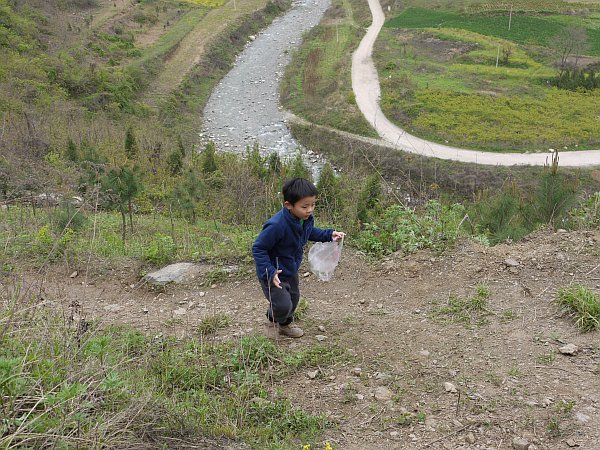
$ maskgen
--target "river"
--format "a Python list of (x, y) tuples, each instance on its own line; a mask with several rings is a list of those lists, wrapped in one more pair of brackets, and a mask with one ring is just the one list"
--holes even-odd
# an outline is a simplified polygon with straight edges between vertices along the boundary
[[(221, 81), (211, 95), (204, 111), (204, 128), (200, 136), (206, 141), (213, 140), (219, 150), (243, 153), (246, 147), (258, 142), (263, 155), (276, 152), (284, 159), (294, 156), (300, 147), (288, 130), (282, 109), (279, 103), (279, 83), (290, 60), (290, 51), (300, 45), (303, 34), (319, 23), (331, 0), (302, 0), (293, 2), (292, 7), (287, 13), (275, 19), (271, 25), (257, 35), (252, 37), (250, 42), (236, 60), (234, 67)], [(318, 163), (316, 154), (305, 155), (307, 163)]]

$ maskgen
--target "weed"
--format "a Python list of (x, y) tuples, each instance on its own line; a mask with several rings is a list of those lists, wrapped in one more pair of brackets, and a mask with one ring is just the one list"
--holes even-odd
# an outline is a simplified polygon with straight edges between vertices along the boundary
[(508, 372), (508, 375), (514, 377), (519, 377), (521, 374), (521, 372), (519, 368), (515, 367), (511, 367)]
[(231, 318), (228, 314), (224, 313), (204, 317), (198, 327), (198, 333), (205, 335), (212, 334), (216, 333), (219, 329), (225, 328), (231, 324)]
[(476, 324), (481, 325), (486, 323), (485, 315), (489, 314), (487, 307), (487, 301), (490, 296), (490, 291), (488, 286), (484, 284), (478, 284), (476, 287), (476, 294), (466, 298), (454, 295), (450, 295), (448, 299), (447, 305), (435, 308), (433, 312), (434, 317), (446, 316), (451, 322), (458, 323), (464, 323), (468, 324), (475, 320)]
[(168, 263), (174, 259), (177, 249), (171, 237), (160, 233), (157, 233), (154, 238), (144, 250), (144, 259), (150, 263), (160, 265)]
[(574, 318), (576, 326), (585, 332), (592, 331), (600, 329), (600, 297), (585, 286), (581, 284), (573, 284), (571, 286), (560, 288), (557, 295), (557, 302), (564, 308), (566, 312)]
[(301, 297), (299, 301), (296, 309), (294, 313), (294, 320), (297, 320), (302, 321), (306, 319), (308, 315), (309, 309), (310, 306), (308, 301), (305, 297)]
[(212, 286), (212, 285), (224, 282), (228, 278), (228, 273), (224, 269), (220, 268), (216, 268), (209, 271), (204, 275), (204, 279), (203, 284), (205, 286)]
[(512, 310), (504, 310), (501, 317), (501, 322), (504, 323), (508, 323), (516, 319), (517, 317), (516, 313)]
[(549, 353), (544, 353), (539, 355), (536, 357), (536, 361), (538, 364), (549, 365), (554, 361), (556, 357), (555, 353), (551, 352), (547, 352)]

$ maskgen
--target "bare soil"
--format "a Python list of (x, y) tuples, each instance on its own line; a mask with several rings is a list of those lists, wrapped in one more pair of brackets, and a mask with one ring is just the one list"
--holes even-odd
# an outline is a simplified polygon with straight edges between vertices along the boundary
[[(276, 386), (304, 410), (327, 414), (332, 424), (324, 436), (337, 449), (393, 448), (398, 449), (510, 449), (515, 438), (527, 439), (531, 449), (600, 449), (600, 333), (581, 333), (555, 303), (557, 289), (579, 281), (598, 292), (600, 288), (600, 230), (585, 232), (538, 232), (521, 242), (488, 248), (472, 241), (464, 241), (444, 256), (425, 251), (407, 256), (396, 254), (374, 263), (347, 247), (333, 280), (325, 284), (312, 275), (302, 277), (301, 291), (309, 306), (301, 325), (307, 334), (301, 339), (280, 338), (277, 345), (293, 350), (317, 344), (317, 337), (325, 336), (323, 344), (344, 348), (351, 358), (321, 369), (313, 379), (304, 371)], [(247, 334), (262, 333), (266, 302), (253, 276), (233, 276), (224, 283), (205, 288), (201, 276), (188, 282), (158, 290), (139, 283), (130, 267), (94, 278), (81, 272), (73, 278), (67, 273), (48, 275), (43, 285), (43, 298), (61, 305), (68, 311), (106, 323), (127, 323), (151, 333), (173, 334), (179, 337), (195, 335), (201, 319), (218, 314), (228, 314), (233, 323), (213, 337), (217, 340), (235, 339)], [(473, 315), (471, 322), (456, 323), (439, 311), (451, 295), (469, 297), (478, 283), (485, 283), (492, 292), (485, 309)], [(558, 349), (569, 342), (580, 348), (575, 356), (562, 355)], [(446, 383), (452, 383), (457, 392), (448, 392)]]

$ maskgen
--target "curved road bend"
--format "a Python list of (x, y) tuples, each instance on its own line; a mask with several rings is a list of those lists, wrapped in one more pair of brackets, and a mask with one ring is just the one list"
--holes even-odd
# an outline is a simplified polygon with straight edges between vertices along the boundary
[[(521, 153), (495, 153), (470, 150), (434, 143), (411, 135), (404, 130), (391, 123), (384, 115), (379, 105), (380, 89), (378, 75), (372, 59), (373, 46), (385, 19), (379, 0), (368, 0), (373, 18), (372, 24), (354, 54), (352, 60), (352, 85), (358, 107), (365, 117), (382, 138), (382, 145), (412, 153), (438, 158), (479, 164), (509, 166), (516, 165), (543, 165), (551, 159), (548, 153), (525, 154)], [(574, 167), (593, 166), (600, 165), (600, 150), (591, 150), (587, 151), (570, 151), (560, 153), (560, 165)]]

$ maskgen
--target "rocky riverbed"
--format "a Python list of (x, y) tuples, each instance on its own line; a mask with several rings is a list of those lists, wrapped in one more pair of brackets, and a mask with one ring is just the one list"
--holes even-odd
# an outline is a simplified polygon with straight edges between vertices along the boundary
[[(298, 46), (301, 42), (303, 34), (319, 23), (323, 14), (330, 4), (330, 0), (300, 0), (294, 2), (292, 8), (284, 15), (278, 18), (266, 29), (251, 39), (243, 52), (238, 56), (234, 68), (226, 75), (213, 92), (204, 111), (204, 128), (201, 134), (205, 141), (211, 140), (215, 142), (219, 150), (243, 153), (246, 147), (258, 142), (260, 146), (262, 155), (276, 152), (285, 159), (296, 154), (300, 147), (289, 132), (283, 112), (279, 103), (279, 82), (290, 59), (290, 50)], [(317, 155), (306, 155), (308, 163), (318, 164)]]

